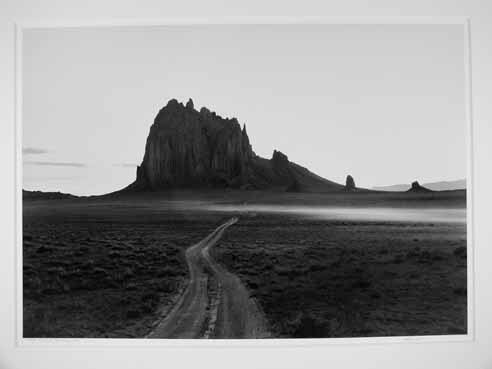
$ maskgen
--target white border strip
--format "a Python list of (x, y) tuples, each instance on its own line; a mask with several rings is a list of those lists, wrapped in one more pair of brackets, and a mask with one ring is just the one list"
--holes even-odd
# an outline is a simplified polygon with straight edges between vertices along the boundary
[(15, 134), (14, 155), (16, 162), (14, 166), (14, 178), (15, 184), (14, 191), (15, 197), (14, 212), (14, 224), (15, 228), (14, 239), (15, 270), (16, 274), (15, 285), (14, 291), (15, 295), (16, 308), (14, 313), (15, 321), (15, 333), (18, 345), (22, 342), (23, 323), (23, 275), (22, 271), (23, 261), (23, 256), (22, 252), (23, 248), (22, 184), (22, 121), (22, 51), (23, 47), (22, 38), (22, 29), (19, 25), (15, 25), (15, 42), (14, 46), (15, 54), (14, 72), (15, 78), (14, 84), (15, 88), (14, 95), (15, 102), (14, 113), (14, 119), (15, 125), (14, 130)]
[(464, 47), (465, 87), (465, 99), (466, 121), (468, 125), (467, 136), (467, 149), (468, 153), (467, 170), (467, 198), (466, 202), (467, 206), (467, 312), (468, 320), (467, 324), (468, 330), (468, 334), (475, 340), (476, 319), (474, 314), (476, 305), (475, 292), (475, 272), (476, 263), (474, 241), (475, 232), (476, 228), (475, 223), (475, 207), (474, 198), (475, 190), (474, 186), (475, 182), (475, 172), (473, 156), (474, 139), (473, 120), (472, 73), (471, 24), (469, 17), (464, 24)]
[[(16, 308), (15, 315), (16, 323), (15, 345), (19, 348), (52, 348), (56, 349), (65, 348), (128, 348), (211, 348), (224, 347), (267, 348), (304, 347), (359, 344), (385, 344), (451, 342), (467, 342), (475, 340), (475, 329), (474, 252), (473, 236), (475, 231), (473, 195), (474, 187), (472, 108), (471, 49), (471, 25), (469, 17), (224, 17), (222, 18), (174, 18), (154, 20), (109, 20), (78, 22), (56, 21), (35, 21), (23, 20), (15, 24), (15, 203), (15, 250), (16, 282), (15, 286)], [(168, 339), (98, 339), (86, 338), (82, 339), (46, 338), (23, 338), (22, 253), (22, 79), (22, 37), (24, 29), (45, 29), (68, 28), (173, 26), (236, 25), (280, 25), (284, 24), (355, 25), (462, 25), (464, 29), (464, 48), (466, 122), (468, 126), (466, 139), (468, 152), (467, 171), (467, 331), (467, 335), (411, 336), (305, 339), (254, 339), (234, 340), (230, 339), (208, 340)]]
[(463, 25), (468, 21), (468, 17), (460, 16), (444, 16), (440, 17), (430, 16), (373, 17), (336, 17), (314, 16), (232, 16), (228, 17), (215, 17), (164, 18), (139, 20), (131, 19), (122, 19), (108, 20), (108, 19), (84, 21), (76, 21), (72, 22), (65, 20), (33, 20), (26, 18), (16, 23), (22, 28), (42, 28), (49, 29), (53, 28), (114, 27), (134, 27), (167, 26), (222, 25), (265, 25), (300, 24), (341, 25), (345, 24), (350, 25), (364, 24), (399, 25), (405, 24), (412, 25), (418, 24), (441, 25)]

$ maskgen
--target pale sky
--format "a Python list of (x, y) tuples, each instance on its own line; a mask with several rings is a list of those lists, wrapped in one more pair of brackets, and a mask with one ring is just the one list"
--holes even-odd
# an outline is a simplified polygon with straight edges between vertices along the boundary
[(270, 158), (274, 149), (282, 151), (293, 161), (328, 179), (342, 183), (350, 173), (360, 187), (457, 179), (466, 177), (466, 142), (463, 26), (459, 25), (211, 25), (205, 26), (185, 26), (33, 29), (25, 31), (23, 49), (23, 185), (25, 189), (68, 192), (75, 194), (101, 194), (120, 189), (134, 180), (136, 168), (143, 158), (146, 136), (157, 112), (173, 97), (183, 102), (192, 97), (197, 108), (205, 106), (225, 117), (234, 117), (246, 125), (253, 148), (258, 155)]

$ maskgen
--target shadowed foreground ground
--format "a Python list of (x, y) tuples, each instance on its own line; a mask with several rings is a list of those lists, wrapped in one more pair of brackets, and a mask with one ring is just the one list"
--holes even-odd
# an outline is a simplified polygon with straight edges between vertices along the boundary
[[(210, 252), (212, 258), (219, 261), (220, 267), (237, 275), (264, 313), (274, 337), (335, 337), (444, 334), (466, 333), (466, 230), (464, 224), (418, 223), (324, 220), (293, 216), (240, 212), (240, 221), (228, 230)], [(199, 211), (195, 205), (193, 211), (184, 210), (181, 202), (169, 202), (169, 194), (135, 198), (37, 200), (24, 202), (24, 337), (146, 337), (158, 327), (162, 316), (170, 312), (187, 285), (188, 271), (184, 251), (201, 240), (233, 215), (229, 213)], [(381, 199), (373, 194), (362, 201), (366, 206), (383, 203), (390, 207), (421, 206), (464, 207), (464, 196), (449, 193), (439, 197), (389, 195)], [(303, 203), (322, 203), (350, 206), (361, 203), (361, 197), (334, 197), (309, 195)], [(214, 193), (206, 199), (224, 203), (253, 202), (255, 197), (248, 192), (239, 200), (235, 194)], [(302, 202), (298, 194), (274, 196), (270, 194), (258, 200), (273, 199), (273, 203)]]
[(255, 301), (249, 297), (248, 291), (236, 276), (230, 273), (218, 264), (210, 255), (210, 249), (220, 240), (226, 229), (235, 224), (239, 219), (234, 217), (218, 227), (211, 233), (197, 244), (190, 247), (186, 250), (186, 256), (189, 272), (189, 279), (186, 289), (170, 311), (148, 336), (150, 338), (264, 338), (269, 336), (265, 320)]
[(240, 222), (225, 235), (222, 243), (214, 249), (214, 256), (245, 283), (259, 302), (272, 326), (273, 334), (280, 337), (339, 337), (466, 334), (467, 325), (466, 280), (466, 245), (464, 225), (390, 223), (386, 222), (357, 222), (305, 220), (287, 216), (271, 216), (257, 215), (253, 218), (242, 217)]

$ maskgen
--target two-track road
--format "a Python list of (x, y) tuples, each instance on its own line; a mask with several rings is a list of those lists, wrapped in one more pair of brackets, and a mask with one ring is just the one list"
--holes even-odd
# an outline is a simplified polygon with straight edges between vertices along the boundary
[(186, 258), (189, 270), (189, 279), (187, 287), (174, 306), (158, 325), (147, 337), (152, 338), (265, 338), (270, 336), (266, 326), (266, 321), (254, 300), (250, 298), (247, 290), (238, 277), (223, 268), (210, 256), (210, 248), (216, 244), (227, 228), (236, 223), (239, 218), (233, 218), (217, 228), (204, 239), (186, 250)]

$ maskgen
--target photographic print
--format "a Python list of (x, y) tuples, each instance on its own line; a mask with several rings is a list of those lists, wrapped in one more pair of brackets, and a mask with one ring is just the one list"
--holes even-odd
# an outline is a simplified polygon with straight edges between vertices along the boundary
[(465, 41), (463, 24), (304, 24), (221, 24), (27, 28), (22, 31), (21, 65), (22, 227), (22, 337), (33, 338), (268, 339), (436, 336), (467, 335), (467, 181), (469, 125), (466, 114)]

